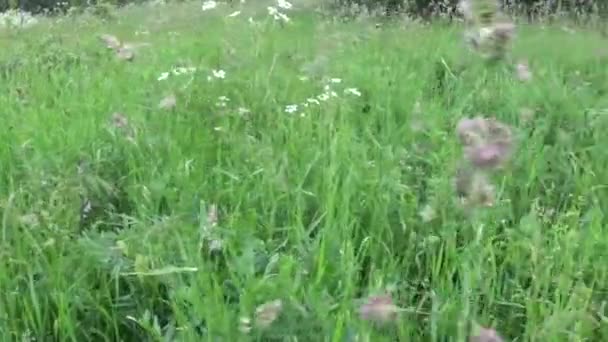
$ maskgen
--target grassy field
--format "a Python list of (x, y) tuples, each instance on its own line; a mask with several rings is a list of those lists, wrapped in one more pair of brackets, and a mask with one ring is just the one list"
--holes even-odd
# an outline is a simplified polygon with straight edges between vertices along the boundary
[[(149, 5), (124, 9), (108, 20), (88, 15), (43, 21), (23, 31), (0, 29), (0, 139), (0, 334), (2, 341), (467, 341), (474, 323), (494, 328), (508, 341), (608, 341), (608, 237), (606, 212), (608, 206), (608, 66), (607, 41), (593, 31), (558, 25), (519, 25), (510, 62), (488, 64), (465, 48), (460, 25), (423, 25), (405, 21), (333, 20), (302, 6), (283, 11), (292, 19), (286, 25), (272, 19), (265, 6), (225, 5), (203, 12), (199, 3)], [(492, 173), (498, 196), (493, 206), (466, 212), (458, 203), (452, 180), (463, 154), (455, 128), (461, 117), (493, 116), (513, 127), (516, 143), (512, 159), (504, 171)], [(398, 318), (380, 325), (361, 318), (360, 307), (368, 296), (388, 294), (399, 308)], [(100, 34), (110, 34), (136, 45), (132, 61), (121, 59), (99, 39)], [(527, 59), (534, 78), (524, 83), (515, 76), (514, 63)], [(278, 300), (281, 310), (261, 309), (260, 305)]]

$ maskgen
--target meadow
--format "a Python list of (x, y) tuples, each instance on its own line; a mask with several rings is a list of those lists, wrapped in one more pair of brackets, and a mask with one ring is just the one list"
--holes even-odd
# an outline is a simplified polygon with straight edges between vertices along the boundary
[[(608, 40), (595, 30), (560, 22), (527, 24), (520, 21), (508, 60), (489, 63), (465, 46), (462, 24), (368, 17), (342, 18), (314, 10), (314, 6), (294, 1), (292, 9), (269, 3), (221, 4), (203, 11), (200, 2), (165, 4), (157, 2), (94, 14), (65, 15), (22, 29), (0, 28), (0, 246), (0, 340), (14, 341), (500, 341), (479, 335), (479, 326), (495, 330), (508, 341), (608, 341), (608, 236), (605, 213), (608, 205), (608, 75)], [(509, 163), (489, 176), (496, 192), (491, 205), (463, 208), (453, 183), (464, 154), (456, 129), (461, 118), (494, 117), (512, 128), (514, 145)], [(530, 72), (523, 78), (515, 66), (524, 60)]]

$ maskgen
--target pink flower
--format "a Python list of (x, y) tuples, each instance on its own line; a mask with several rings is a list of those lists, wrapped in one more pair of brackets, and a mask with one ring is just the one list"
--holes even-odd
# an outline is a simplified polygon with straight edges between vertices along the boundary
[(366, 302), (360, 307), (359, 312), (361, 319), (379, 322), (385, 322), (390, 321), (395, 319), (398, 311), (398, 307), (394, 305), (391, 297), (387, 295), (370, 296)]
[(507, 160), (510, 155), (510, 145), (504, 142), (496, 142), (478, 146), (465, 148), (465, 156), (475, 167), (482, 169), (492, 169), (501, 166), (503, 162)]
[(460, 120), (457, 126), (456, 131), (464, 148), (465, 159), (478, 169), (490, 169), (499, 167), (511, 156), (512, 140), (510, 128), (494, 119), (487, 119), (480, 117), (476, 117), (471, 119), (465, 118)]
[(488, 328), (479, 327), (477, 330), (478, 330), (474, 335), (470, 336), (469, 341), (472, 342), (502, 342), (503, 340), (494, 329)]

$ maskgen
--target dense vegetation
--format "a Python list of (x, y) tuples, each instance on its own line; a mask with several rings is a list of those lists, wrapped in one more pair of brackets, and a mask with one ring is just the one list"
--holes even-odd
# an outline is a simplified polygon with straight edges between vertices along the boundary
[[(608, 15), (608, 1), (602, 0), (497, 0), (504, 9), (513, 12), (531, 14), (542, 14), (569, 13), (579, 15), (586, 15), (593, 14), (605, 17)], [(384, 9), (391, 13), (401, 12), (413, 16), (419, 16), (428, 17), (434, 14), (455, 14), (459, 0), (329, 0), (325, 2), (336, 8), (350, 7), (354, 5), (370, 9)], [(131, 3), (141, 3), (145, 0), (68, 0), (64, 1), (50, 0), (0, 0), (0, 11), (11, 9), (18, 9), (37, 13), (41, 11), (56, 11), (63, 12), (69, 8), (105, 4), (120, 6)], [(241, 0), (219, 0), (220, 2), (237, 3)]]
[[(465, 341), (489, 341), (495, 330), (506, 339), (520, 341), (608, 341), (608, 235), (606, 231), (608, 204), (608, 95), (608, 43), (598, 32), (563, 21), (516, 26), (501, 22), (490, 36), (515, 40), (501, 57), (487, 60), (463, 44), (463, 25), (361, 16), (348, 21), (317, 13), (315, 4), (270, 2), (225, 5), (206, 3), (151, 3), (110, 10), (102, 17), (92, 12), (42, 19), (26, 28), (0, 28), (0, 141), (0, 336), (2, 340), (73, 341)], [(489, 33), (481, 30), (466, 39), (477, 46)]]

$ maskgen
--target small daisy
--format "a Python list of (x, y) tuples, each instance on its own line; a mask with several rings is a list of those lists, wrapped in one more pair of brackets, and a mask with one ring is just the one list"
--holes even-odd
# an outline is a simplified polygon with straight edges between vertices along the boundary
[(339, 78), (331, 78), (330, 81), (332, 83), (338, 84), (342, 82), (343, 81)]
[(294, 104), (292, 105), (287, 105), (285, 108), (285, 112), (288, 113), (295, 113), (298, 109), (298, 105)]

